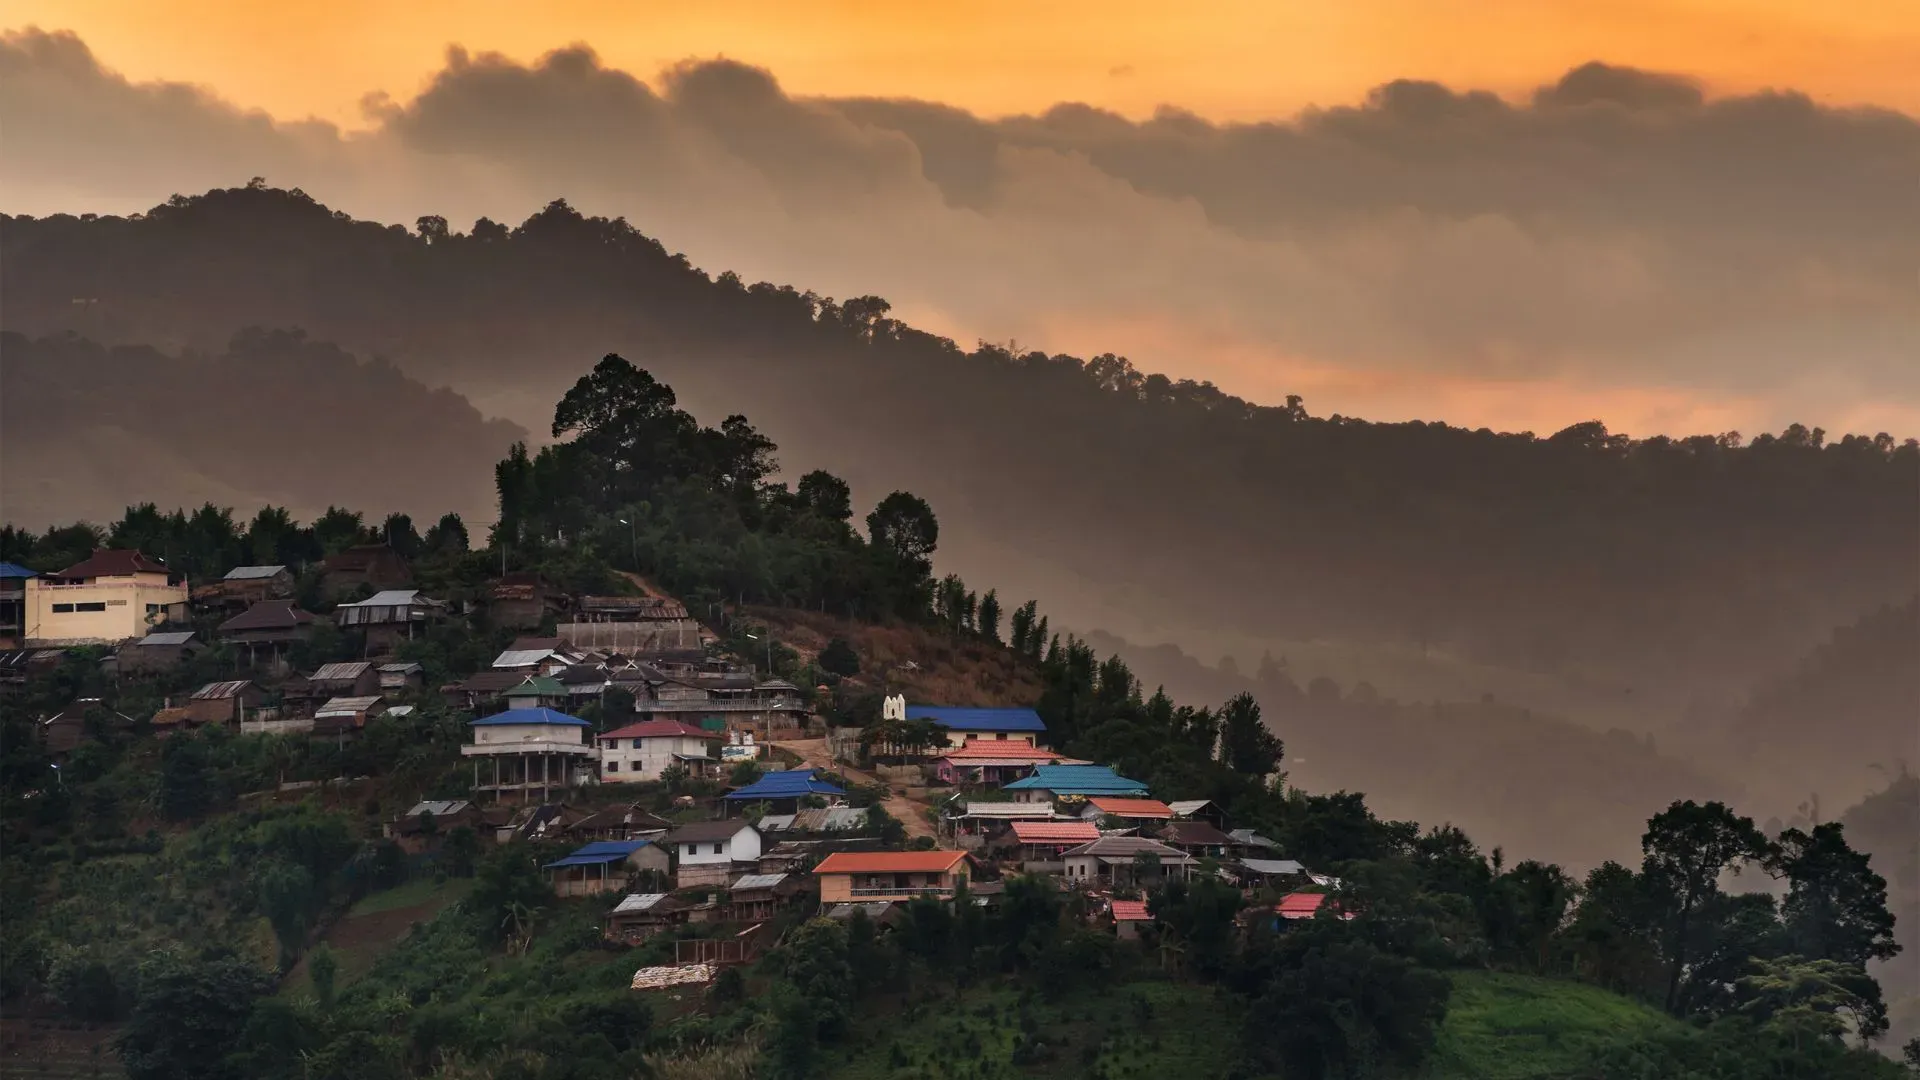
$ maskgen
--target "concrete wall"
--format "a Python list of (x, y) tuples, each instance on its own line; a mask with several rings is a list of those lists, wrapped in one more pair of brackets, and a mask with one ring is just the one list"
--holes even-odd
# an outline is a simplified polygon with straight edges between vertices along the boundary
[[(41, 579), (29, 579), (26, 585), (23, 636), (30, 641), (112, 643), (143, 636), (162, 620), (170, 606), (187, 604), (187, 585), (168, 585), (163, 575), (145, 574), (122, 578), (105, 578), (81, 585), (52, 585)], [(55, 611), (56, 606), (102, 604), (100, 611)]]

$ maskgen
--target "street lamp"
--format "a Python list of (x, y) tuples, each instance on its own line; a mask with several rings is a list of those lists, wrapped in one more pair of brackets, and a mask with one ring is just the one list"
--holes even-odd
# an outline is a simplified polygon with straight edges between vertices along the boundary
[(60, 767), (57, 763), (50, 763), (49, 767), (55, 772), (58, 783), (61, 788), (64, 788), (64, 775)]
[(618, 523), (630, 525), (630, 556), (633, 562), (634, 572), (638, 572), (639, 568), (637, 556), (637, 524), (625, 518), (617, 518)]
[[(774, 674), (771, 662), (771, 636), (770, 634), (765, 638), (766, 656), (766, 663), (767, 673), (770, 679)], [(760, 641), (762, 636), (751, 633), (746, 633), (744, 636), (751, 640)]]

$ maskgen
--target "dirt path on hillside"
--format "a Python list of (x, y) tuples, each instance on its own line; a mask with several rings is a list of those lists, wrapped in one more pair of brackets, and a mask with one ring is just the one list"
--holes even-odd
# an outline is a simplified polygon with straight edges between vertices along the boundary
[(909, 838), (922, 836), (937, 839), (935, 831), (925, 814), (931, 805), (927, 802), (909, 799), (878, 777), (862, 770), (832, 761), (826, 739), (778, 741), (772, 745), (798, 755), (805, 766), (837, 771), (860, 783), (885, 785), (889, 793), (882, 805), (888, 814), (901, 822)]

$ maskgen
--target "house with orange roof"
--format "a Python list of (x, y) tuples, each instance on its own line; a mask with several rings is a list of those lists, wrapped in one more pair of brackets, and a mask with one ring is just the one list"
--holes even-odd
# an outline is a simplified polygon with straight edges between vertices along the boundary
[(1133, 828), (1156, 826), (1172, 819), (1174, 811), (1165, 803), (1157, 799), (1130, 797), (1096, 796), (1087, 799), (1081, 815), (1085, 820), (1110, 823), (1110, 827)]
[(949, 898), (972, 877), (972, 861), (966, 852), (951, 850), (895, 852), (836, 852), (829, 855), (812, 871), (819, 887), (821, 905), (856, 903), (906, 902), (918, 897)]
[(1110, 915), (1118, 938), (1122, 940), (1137, 940), (1142, 929), (1154, 920), (1148, 911), (1148, 903), (1143, 900), (1125, 900), (1115, 899), (1110, 903)]
[(1058, 752), (1016, 741), (975, 740), (948, 749), (935, 763), (936, 774), (941, 783), (956, 786), (998, 786), (1028, 775), (1039, 765), (1060, 764), (1070, 760)]
[(1061, 852), (1091, 842), (1101, 837), (1097, 827), (1092, 821), (1049, 821), (1015, 820), (1008, 831), (1024, 870), (1029, 873), (1062, 871)]

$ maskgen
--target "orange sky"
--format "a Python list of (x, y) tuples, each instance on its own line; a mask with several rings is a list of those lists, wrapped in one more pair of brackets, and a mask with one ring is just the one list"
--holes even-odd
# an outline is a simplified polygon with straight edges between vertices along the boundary
[(722, 54), (768, 67), (796, 94), (914, 96), (993, 113), (1033, 110), (1061, 100), (1086, 101), (1138, 116), (1171, 102), (1218, 119), (1285, 115), (1306, 104), (1351, 102), (1379, 81), (1409, 75), (1518, 93), (1589, 58), (1691, 73), (1724, 92), (1790, 85), (1831, 103), (1876, 103), (1920, 115), (1920, 4), (1910, 0), (1381, 0), (1230, 0), (1181, 9), (1162, 0), (927, 0), (904, 4), (865, 0), (553, 0), (539, 5), (498, 0), (280, 0), (270, 3), (205, 0), (9, 0), (3, 26), (76, 30), (107, 65), (135, 79), (193, 80), (284, 119), (313, 115), (358, 127), (360, 95), (378, 88), (404, 100), (417, 90), (451, 43), (528, 60), (553, 47), (585, 40), (610, 63), (646, 75), (675, 60)]

